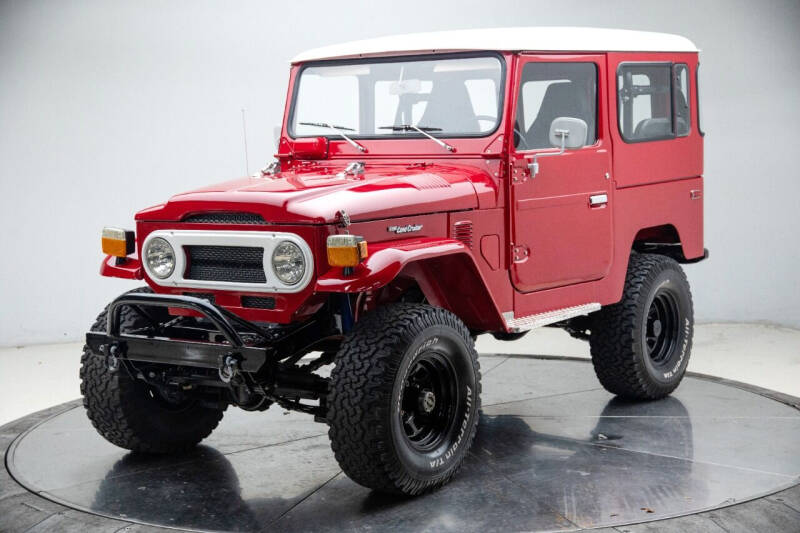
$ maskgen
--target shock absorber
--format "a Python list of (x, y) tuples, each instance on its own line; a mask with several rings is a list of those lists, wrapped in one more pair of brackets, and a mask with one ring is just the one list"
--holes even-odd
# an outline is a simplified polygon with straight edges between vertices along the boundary
[(349, 294), (345, 293), (340, 295), (340, 311), (342, 332), (346, 334), (351, 331), (354, 323), (353, 313)]

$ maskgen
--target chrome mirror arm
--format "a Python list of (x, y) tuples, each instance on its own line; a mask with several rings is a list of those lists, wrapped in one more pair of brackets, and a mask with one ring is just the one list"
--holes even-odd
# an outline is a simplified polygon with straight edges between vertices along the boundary
[(528, 165), (529, 171), (530, 169), (531, 178), (535, 177), (539, 171), (538, 157), (557, 156), (564, 154), (566, 150), (566, 139), (569, 134), (569, 130), (561, 129), (555, 130), (555, 134), (561, 138), (560, 152), (554, 152), (538, 153), (534, 154), (532, 160)]

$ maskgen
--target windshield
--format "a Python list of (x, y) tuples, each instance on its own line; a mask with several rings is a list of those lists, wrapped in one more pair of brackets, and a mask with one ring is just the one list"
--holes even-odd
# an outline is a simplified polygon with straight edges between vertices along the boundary
[(416, 60), (359, 62), (343, 65), (310, 66), (302, 69), (296, 89), (290, 132), (293, 137), (316, 136), (337, 136), (327, 125), (333, 125), (346, 131), (348, 136), (353, 138), (418, 137), (423, 135), (412, 126), (432, 132), (437, 137), (481, 136), (491, 134), (497, 127), (501, 116), (502, 100), (501, 94), (503, 70), (500, 58), (494, 55), (481, 57), (429, 58)]

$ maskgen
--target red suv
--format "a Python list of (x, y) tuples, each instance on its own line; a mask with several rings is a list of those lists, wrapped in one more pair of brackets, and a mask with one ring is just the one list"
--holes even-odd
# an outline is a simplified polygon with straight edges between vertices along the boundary
[(81, 370), (83, 401), (94, 426), (107, 440), (126, 449), (156, 453), (177, 452), (197, 444), (215, 428), (229, 405), (260, 411), (274, 405), (307, 413), (329, 426), (332, 448), (343, 470), (357, 483), (382, 491), (416, 495), (444, 484), (457, 472), (474, 438), (479, 418), (481, 383), (475, 339), (480, 333), (511, 341), (540, 326), (559, 327), (589, 342), (597, 378), (609, 392), (632, 399), (656, 399), (668, 395), (681, 381), (689, 359), (693, 330), (692, 299), (681, 264), (703, 260), (703, 140), (698, 111), (698, 49), (683, 36), (585, 28), (515, 28), (448, 32), (376, 39), (312, 50), (293, 59), (287, 102), (275, 161), (258, 174), (184, 193), (136, 214), (136, 231), (104, 228), (101, 275), (145, 281), (147, 285), (112, 301), (87, 335)]

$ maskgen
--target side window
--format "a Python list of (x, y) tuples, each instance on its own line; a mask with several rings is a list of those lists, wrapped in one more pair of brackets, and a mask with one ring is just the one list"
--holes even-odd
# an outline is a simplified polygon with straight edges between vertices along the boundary
[(698, 123), (698, 130), (701, 135), (705, 135), (705, 133), (702, 126), (703, 122), (703, 109), (701, 105), (700, 98), (700, 66), (698, 63), (696, 70), (696, 88), (698, 116), (697, 115)]
[(554, 119), (561, 117), (577, 118), (585, 121), (588, 127), (588, 132), (585, 144), (590, 145), (596, 143), (597, 103), (597, 70), (594, 63), (536, 63), (532, 62), (525, 65), (521, 76), (514, 130), (514, 146), (521, 150), (552, 148), (549, 138), (550, 126)]
[(673, 138), (673, 125), (671, 76), (672, 64), (622, 64), (618, 70), (618, 104), (619, 126), (623, 139), (627, 142), (633, 142)]
[(687, 64), (676, 64), (674, 67), (674, 87), (673, 91), (674, 99), (674, 109), (675, 131), (676, 136), (680, 137), (687, 136), (690, 131), (691, 120), (689, 82), (689, 72)]

